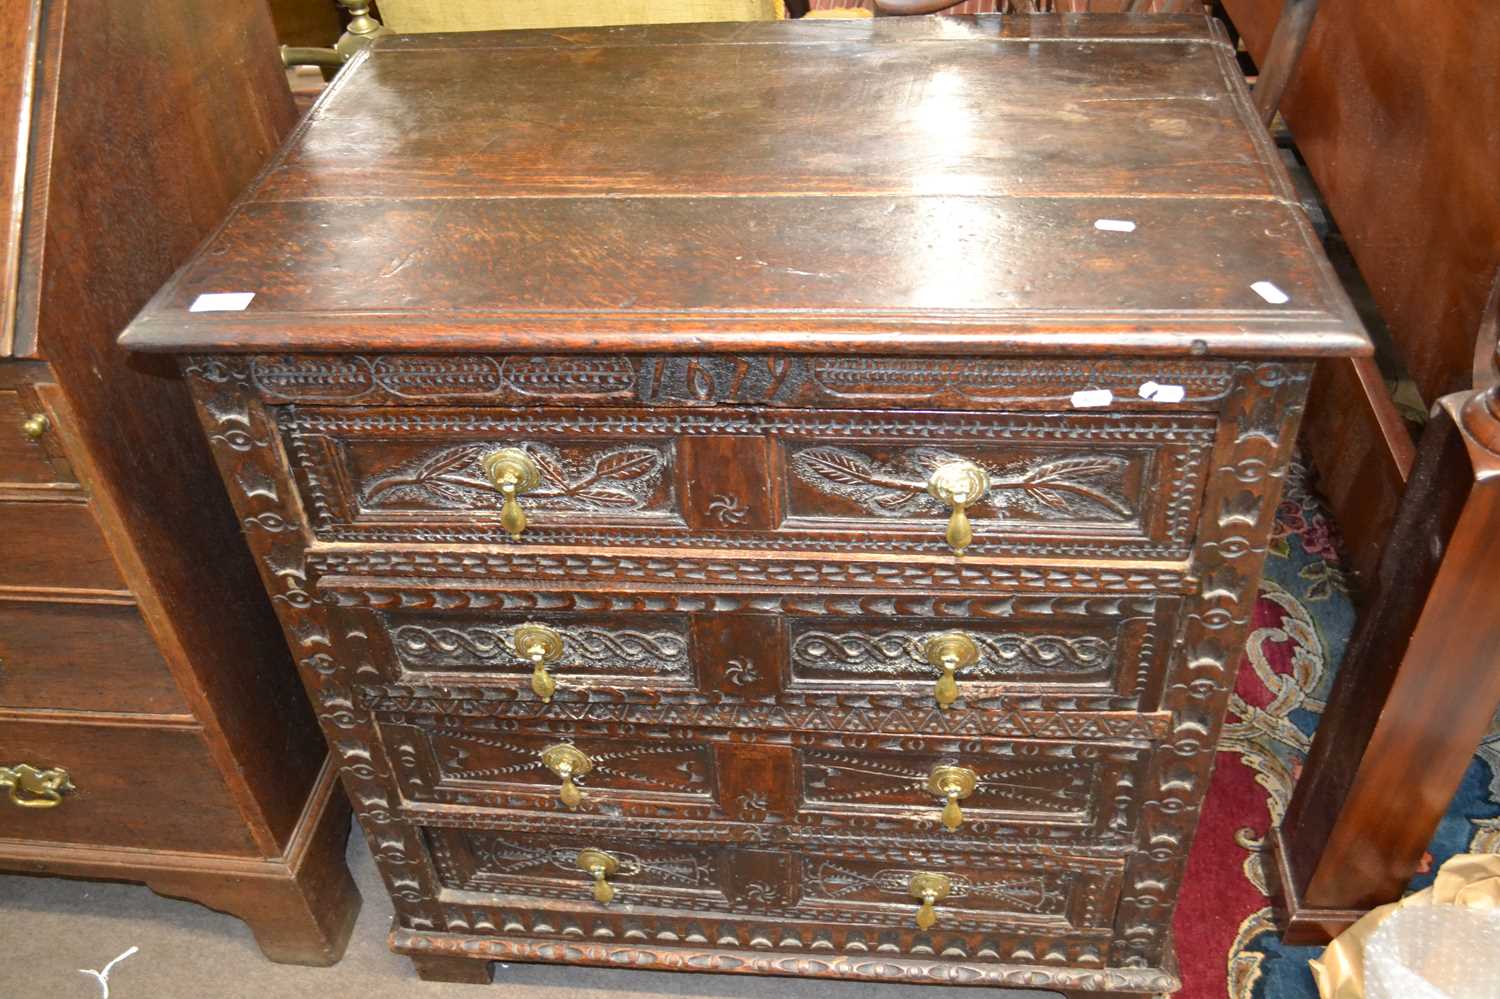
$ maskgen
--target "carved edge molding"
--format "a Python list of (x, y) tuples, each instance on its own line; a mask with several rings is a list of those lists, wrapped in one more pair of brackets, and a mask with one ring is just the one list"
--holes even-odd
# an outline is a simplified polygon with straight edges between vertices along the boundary
[(1163, 713), (1076, 711), (937, 710), (929, 705), (869, 706), (869, 696), (854, 695), (835, 701), (832, 697), (800, 705), (702, 701), (667, 704), (575, 701), (539, 702), (506, 688), (488, 688), (479, 696), (463, 696), (450, 691), (390, 685), (358, 688), (353, 705), (393, 721), (419, 721), (453, 717), (485, 718), (508, 722), (523, 719), (561, 724), (588, 723), (619, 726), (682, 727), (730, 730), (749, 728), (780, 732), (828, 732), (853, 735), (922, 734), (946, 737), (1156, 741), (1170, 732), (1170, 715)]
[[(1183, 385), (1187, 395), (1178, 408), (1212, 410), (1232, 385), (1232, 366), (1226, 362), (1050, 360), (1046, 364), (1001, 358), (920, 359), (832, 356), (734, 355), (259, 355), (249, 359), (248, 384), (269, 403), (356, 403), (367, 405), (487, 404), (492, 405), (604, 405), (693, 406), (740, 404), (850, 407), (903, 405), (990, 409), (1002, 405), (1062, 408), (1078, 388), (1110, 388), (1124, 405), (1149, 410), (1136, 391), (1146, 381)], [(220, 374), (211, 357), (197, 362), (208, 378)]]
[(389, 944), (400, 954), (439, 955), (486, 960), (536, 961), (667, 970), (838, 978), (855, 980), (1006, 987), (1128, 991), (1144, 993), (1173, 992), (1182, 986), (1176, 975), (1165, 969), (1106, 968), (1102, 969), (1052, 968), (889, 955), (853, 956), (723, 950), (698, 947), (678, 947), (499, 938), (476, 939), (464, 935), (420, 932), (396, 926), (392, 931)]
[(248, 359), (238, 357), (182, 360), (181, 364), (213, 454), (294, 658), (329, 747), (339, 764), (341, 780), (360, 821), (398, 917), (406, 926), (436, 928), (440, 925), (439, 883), (418, 829), (400, 816), (400, 797), (372, 717), (356, 711), (353, 693), (339, 680), (327, 610), (310, 594), (305, 562), (306, 535), (297, 525), (307, 524), (297, 490), (284, 471), (289, 464), (279, 450), (281, 442), (274, 418), (252, 392)]
[[(647, 555), (637, 556), (528, 550), (473, 552), (410, 549), (386, 551), (320, 550), (308, 554), (308, 569), (317, 577), (379, 577), (362, 583), (351, 580), (328, 588), (357, 598), (358, 604), (381, 610), (388, 601), (412, 599), (417, 603), (399, 605), (420, 609), (424, 602), (476, 601), (499, 580), (524, 580), (534, 588), (561, 584), (570, 589), (587, 589), (590, 585), (649, 584), (803, 587), (819, 592), (833, 588), (864, 589), (884, 587), (961, 590), (1008, 590), (1061, 593), (1114, 593), (1145, 596), (1191, 591), (1194, 579), (1180, 571), (1143, 566), (1049, 568), (973, 561), (884, 562)], [(434, 590), (421, 582), (431, 578), (477, 580), (481, 585), (471, 590)]]
[(1225, 399), (1201, 513), (1191, 578), (1197, 581), (1198, 593), (1187, 600), (1178, 621), (1160, 707), (1172, 714), (1171, 732), (1151, 761), (1140, 795), (1140, 850), (1131, 858), (1118, 907), (1111, 963), (1129, 967), (1149, 967), (1162, 960), (1168, 946), (1172, 916), (1197, 823), (1235, 668), (1249, 627), (1271, 527), (1311, 377), (1310, 363), (1238, 363), (1234, 387)]

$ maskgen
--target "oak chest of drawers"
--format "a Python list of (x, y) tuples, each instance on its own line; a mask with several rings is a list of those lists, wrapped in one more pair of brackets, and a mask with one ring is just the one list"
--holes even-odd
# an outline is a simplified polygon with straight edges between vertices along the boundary
[[(125, 334), (130, 347), (181, 352), (212, 446), (398, 912), (391, 941), (429, 977), (484, 981), (489, 959), (1151, 993), (1175, 989), (1169, 924), (1313, 358), (1369, 349), (1247, 104), (1231, 50), (1211, 21), (1098, 17), (695, 26), (392, 39), (346, 70), (228, 222)], [(243, 311), (191, 311), (203, 294), (254, 292)]]

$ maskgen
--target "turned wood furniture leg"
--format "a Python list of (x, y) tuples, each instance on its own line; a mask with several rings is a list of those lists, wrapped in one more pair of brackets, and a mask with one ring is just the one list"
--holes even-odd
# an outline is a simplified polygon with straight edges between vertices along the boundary
[(1374, 598), (1361, 616), (1274, 846), (1280, 883), (1277, 908), (1285, 920), (1285, 941), (1290, 944), (1324, 942), (1374, 906), (1397, 899), (1414, 872), (1500, 702), (1500, 587), (1494, 583), (1500, 559), (1500, 392), (1491, 358), (1500, 319), (1499, 279), (1483, 323), (1475, 391), (1444, 397), (1422, 437), (1416, 464), (1380, 566)]
[(492, 980), (492, 970), (490, 961), (472, 958), (435, 955), (411, 955), (410, 958), (420, 979), (424, 981), (466, 984), (490, 984)]

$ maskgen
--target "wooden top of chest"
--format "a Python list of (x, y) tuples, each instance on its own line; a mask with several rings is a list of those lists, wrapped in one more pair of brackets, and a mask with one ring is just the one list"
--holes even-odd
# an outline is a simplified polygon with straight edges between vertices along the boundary
[[(1369, 352), (1369, 344), (1296, 200), (1216, 21), (1190, 16), (1065, 15), (686, 25), (393, 37), (349, 65), (219, 231), (149, 305), (122, 338), (132, 348), (184, 351), (251, 350), (713, 351), (858, 349), (885, 353), (1326, 355)], [(244, 311), (189, 311), (200, 294), (254, 292)], [(1268, 281), (1289, 300), (1269, 302), (1252, 287)]]

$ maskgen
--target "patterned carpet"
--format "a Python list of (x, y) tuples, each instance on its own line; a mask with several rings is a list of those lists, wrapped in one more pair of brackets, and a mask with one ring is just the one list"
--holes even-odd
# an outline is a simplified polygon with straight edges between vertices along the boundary
[[(1306, 964), (1321, 948), (1284, 948), (1271, 925), (1267, 894), (1267, 830), (1281, 818), (1356, 618), (1338, 558), (1336, 530), (1312, 490), (1309, 471), (1299, 464), (1289, 476), (1251, 633), (1238, 677), (1176, 918), (1176, 935), (1184, 987), (1178, 999), (1316, 999), (1317, 991)], [(1500, 852), (1500, 724), (1496, 724), (1476, 755), (1410, 889), (1425, 887), (1445, 858), (1459, 852)]]

